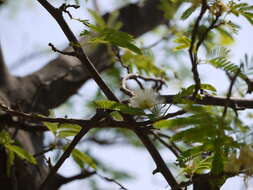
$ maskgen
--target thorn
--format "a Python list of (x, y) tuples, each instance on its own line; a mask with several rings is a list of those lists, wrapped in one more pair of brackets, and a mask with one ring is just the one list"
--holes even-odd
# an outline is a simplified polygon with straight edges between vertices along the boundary
[(157, 168), (151, 173), (154, 175), (158, 173), (159, 173), (159, 169)]

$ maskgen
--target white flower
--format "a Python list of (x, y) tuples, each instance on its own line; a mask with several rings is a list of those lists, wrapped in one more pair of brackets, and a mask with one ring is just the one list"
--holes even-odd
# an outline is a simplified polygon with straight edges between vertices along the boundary
[(134, 95), (130, 100), (130, 106), (137, 108), (142, 108), (144, 109), (151, 108), (156, 105), (164, 103), (163, 99), (161, 98), (157, 92), (152, 89), (139, 89), (134, 91)]

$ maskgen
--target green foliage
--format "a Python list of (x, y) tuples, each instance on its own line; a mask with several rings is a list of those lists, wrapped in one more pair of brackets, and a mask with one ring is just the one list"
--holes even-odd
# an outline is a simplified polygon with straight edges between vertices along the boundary
[(95, 11), (91, 9), (88, 9), (88, 10), (90, 14), (93, 18), (95, 21), (97, 26), (101, 28), (105, 28), (107, 24), (106, 23), (102, 17)]
[(211, 166), (211, 161), (210, 161), (212, 157), (210, 156), (207, 157), (203, 159), (200, 155), (191, 160), (191, 162), (189, 165), (185, 165), (184, 168), (184, 173), (186, 173), (188, 177), (192, 177), (195, 174), (203, 174), (208, 172), (209, 170), (210, 172)]
[(213, 58), (211, 58), (208, 60), (208, 64), (209, 63), (215, 67), (223, 70), (229, 73), (231, 73), (235, 74), (240, 70), (239, 74), (237, 75), (241, 78), (245, 80), (247, 77), (241, 70), (238, 66), (232, 63), (231, 62), (229, 59), (230, 54), (230, 50), (226, 48), (222, 47), (220, 47), (215, 49), (211, 51), (210, 50), (209, 56)]
[(56, 134), (59, 124), (60, 123), (47, 122), (43, 122), (44, 125), (54, 134)]
[(136, 46), (132, 43), (134, 39), (133, 36), (130, 35), (124, 32), (118, 31), (114, 29), (108, 28), (101, 29), (97, 28), (96, 31), (98, 35), (95, 37), (89, 40), (90, 43), (109, 43), (113, 45), (121, 47), (126, 48), (138, 54), (142, 54), (141, 50)]
[(236, 1), (230, 1), (228, 5), (229, 7), (229, 13), (231, 13), (236, 16), (240, 16), (240, 15), (244, 17), (248, 20), (249, 23), (253, 25), (253, 6), (248, 4), (249, 3), (244, 2), (240, 3), (236, 3)]
[(218, 31), (218, 32), (220, 36), (219, 35), (219, 40), (220, 44), (225, 46), (226, 45), (230, 45), (234, 42), (233, 33), (230, 32), (232, 31), (228, 31), (225, 27), (219, 27), (215, 29)]
[(31, 163), (32, 164), (37, 164), (37, 162), (35, 158), (25, 150), (22, 148), (16, 145), (14, 145), (15, 142), (13, 141), (11, 137), (7, 131), (2, 130), (0, 133), (0, 145), (3, 146), (4, 146), (7, 151), (8, 155), (7, 163), (7, 175), (9, 176), (11, 173), (11, 167), (13, 166), (15, 157), (16, 156)]
[(144, 54), (140, 55), (141, 54), (136, 55), (129, 51), (127, 51), (122, 55), (121, 59), (122, 57), (123, 64), (129, 68), (132, 73), (135, 67), (140, 73), (141, 74), (153, 75), (157, 77), (160, 77), (165, 78), (166, 76), (165, 70), (161, 69), (155, 65), (154, 61), (151, 56), (145, 55)]
[(89, 155), (85, 153), (78, 150), (79, 149), (74, 149), (71, 154), (76, 163), (78, 164), (80, 168), (84, 168), (85, 165), (87, 165), (94, 169), (98, 168), (97, 167), (96, 163), (93, 160)]
[(223, 162), (223, 153), (220, 151), (222, 151), (220, 147), (215, 147), (216, 151), (215, 150), (212, 162), (212, 173), (217, 174), (219, 174), (223, 172), (224, 165)]
[(60, 124), (59, 127), (58, 134), (57, 136), (61, 138), (69, 137), (70, 136), (74, 136), (80, 132), (81, 128), (81, 126), (74, 124), (70, 124), (64, 123), (66, 124)]
[(177, 8), (182, 1), (180, 0), (161, 0), (159, 5), (158, 8), (163, 11), (165, 19), (172, 19), (175, 14), (175, 13), (177, 10)]
[(190, 47), (191, 41), (188, 37), (183, 35), (184, 36), (181, 36), (173, 41), (179, 45), (177, 46), (172, 50), (176, 51), (188, 48)]
[(193, 11), (194, 13), (195, 11), (198, 7), (194, 5), (191, 5), (190, 7), (185, 10), (182, 14), (181, 19), (184, 20), (185, 20), (192, 15)]
[[(30, 154), (22, 148), (18, 146), (9, 144), (5, 145), (5, 146), (9, 152), (13, 152), (14, 153), (20, 158), (25, 160), (33, 164), (37, 164), (37, 162), (35, 158)], [(11, 161), (9, 162), (13, 163), (13, 154), (11, 153), (12, 154), (11, 157)]]
[[(207, 107), (192, 105), (191, 103), (186, 105), (182, 107), (189, 114), (184, 117), (180, 117), (172, 119), (159, 121), (153, 124), (157, 128), (171, 130), (174, 134), (171, 139), (171, 141), (176, 142), (182, 142), (186, 144), (189, 148), (180, 154), (180, 157), (177, 159), (179, 166), (185, 168), (185, 172), (192, 176), (194, 172), (195, 173), (204, 173), (210, 171), (217, 174), (223, 171), (223, 163), (226, 156), (226, 150), (236, 148), (237, 148), (241, 145), (231, 137), (227, 135), (228, 131), (232, 131), (231, 125), (232, 125), (231, 117), (234, 117), (230, 114), (228, 119), (221, 118), (222, 113), (222, 109), (219, 109), (208, 106)], [(199, 163), (195, 163), (197, 159)], [(207, 154), (207, 157), (202, 155)]]
[(7, 131), (2, 130), (0, 133), (0, 145), (3, 145), (10, 144), (14, 143), (14, 139), (13, 141), (11, 137)]
[(76, 124), (61, 123), (47, 122), (43, 122), (44, 125), (56, 136), (60, 138), (66, 138), (64, 137), (74, 136), (81, 130), (81, 126), (80, 126)]
[[(110, 28), (105, 22), (102, 17), (92, 10), (89, 10), (89, 11), (91, 15), (95, 20), (96, 21), (96, 25), (91, 24), (86, 20), (75, 19), (81, 22), (90, 29), (90, 31), (86, 30), (82, 31), (79, 36), (89, 36), (89, 43), (100, 43), (109, 44), (121, 47), (126, 48), (138, 54), (142, 54), (142, 52), (138, 47), (133, 44), (134, 40), (133, 36), (129, 34), (124, 32), (118, 31), (119, 28)], [(112, 20), (111, 19), (110, 24), (112, 24)], [(118, 26), (116, 27), (119, 27), (119, 23)]]
[(200, 118), (194, 115), (193, 116), (178, 118), (166, 120), (161, 120), (159, 121), (154, 123), (154, 127), (159, 128), (165, 128), (173, 130), (173, 129), (177, 129), (182, 128), (188, 126), (194, 125), (204, 121)]
[[(173, 98), (173, 102), (176, 103), (184, 103), (189, 104), (193, 103), (190, 99), (186, 99), (184, 98), (190, 96), (194, 93), (196, 85), (190, 85), (189, 87), (185, 88), (184, 88)], [(210, 84), (201, 84), (200, 87), (201, 90), (204, 90), (212, 92), (214, 95), (216, 92), (216, 88)], [(201, 99), (201, 95), (197, 95), (197, 98)]]
[(142, 109), (129, 107), (128, 105), (120, 103), (114, 101), (104, 100), (99, 100), (94, 102), (94, 106), (99, 109), (105, 109), (109, 110), (118, 111), (125, 114), (136, 115), (145, 115), (144, 111)]
[[(212, 145), (210, 144), (205, 144), (203, 145), (198, 145), (188, 149), (188, 150), (182, 152), (178, 158), (177, 159), (178, 164), (182, 167), (186, 167), (186, 163), (196, 158), (197, 157), (201, 156), (202, 152), (206, 151), (211, 150)], [(210, 165), (210, 167), (209, 170), (211, 167)]]

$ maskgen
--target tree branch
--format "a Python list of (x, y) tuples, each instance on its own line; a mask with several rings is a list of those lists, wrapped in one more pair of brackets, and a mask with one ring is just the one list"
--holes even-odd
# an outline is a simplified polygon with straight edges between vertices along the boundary
[(66, 159), (70, 156), (72, 151), (81, 139), (89, 130), (89, 128), (82, 128), (80, 132), (76, 135), (67, 148), (62, 155), (53, 168), (51, 168), (49, 173), (48, 175), (40, 187), (40, 190), (42, 190), (46, 188), (50, 183), (51, 181), (54, 177), (59, 168), (60, 168)]
[[(87, 71), (83, 71), (80, 67), (80, 62), (76, 58), (60, 55), (57, 58), (51, 61), (44, 67), (28, 76), (23, 77), (26, 83), (36, 84), (35, 88), (30, 85), (22, 85), (24, 89), (29, 89), (30, 95), (24, 97), (24, 98), (28, 108), (30, 104), (31, 94), (37, 93), (36, 87), (43, 83), (50, 81), (57, 75), (61, 75), (68, 72), (68, 77), (60, 80), (54, 81), (40, 90), (33, 111), (44, 112), (58, 106), (67, 100), (71, 95), (75, 94), (80, 87), (88, 80), (91, 78)], [(144, 5), (145, 6), (140, 7), (136, 4), (131, 4), (118, 10), (119, 14), (118, 20), (122, 22), (123, 24), (121, 31), (127, 32), (136, 37), (149, 31), (155, 27), (165, 22), (163, 16), (163, 12), (157, 9), (160, 0), (147, 0)], [(106, 46), (102, 45), (95, 46), (87, 45), (82, 45), (98, 71), (103, 71), (109, 67), (112, 62), (110, 53), (107, 52)], [(109, 17), (109, 14), (106, 14), (102, 17), (107, 21)], [(85, 44), (86, 40), (84, 38), (80, 40), (80, 44)], [(71, 51), (71, 47), (63, 51)], [(45, 100), (45, 95), (48, 98)]]
[[(238, 110), (249, 109), (253, 109), (253, 100), (251, 99), (241, 98), (237, 98), (231, 97), (228, 101), (226, 97), (220, 96), (202, 95), (200, 100), (198, 97), (197, 99), (192, 96), (186, 97), (184, 98), (191, 100), (192, 100), (197, 104), (204, 105), (219, 106), (223, 106), (223, 107), (227, 106), (233, 109)], [(176, 95), (165, 95), (161, 96), (163, 98), (167, 101), (165, 102), (171, 104), (174, 102), (174, 97), (176, 97)]]

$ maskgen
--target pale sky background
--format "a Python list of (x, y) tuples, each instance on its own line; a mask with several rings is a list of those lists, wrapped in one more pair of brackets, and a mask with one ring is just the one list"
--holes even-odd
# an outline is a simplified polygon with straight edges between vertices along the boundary
[[(4, 53), (6, 61), (9, 66), (24, 56), (40, 50), (48, 48), (47, 44), (51, 42), (57, 47), (65, 47), (66, 43), (66, 39), (59, 27), (51, 17), (41, 6), (36, 3), (32, 5), (28, 6), (27, 0), (18, 9), (15, 13), (9, 9), (0, 9), (0, 40)], [(158, 174), (153, 176), (152, 171), (156, 168), (153, 162), (146, 150), (134, 149), (129, 146), (121, 146), (112, 146), (106, 147), (92, 146), (91, 152), (99, 157), (103, 158), (105, 163), (112, 165), (118, 169), (123, 169), (126, 171), (131, 171), (137, 179), (129, 181), (120, 182), (130, 190), (156, 190), (169, 189), (166, 184), (165, 180)], [(253, 27), (243, 19), (236, 22), (241, 25), (242, 29), (237, 37), (238, 41), (234, 45), (232, 49), (234, 63), (236, 62), (246, 53), (253, 55), (252, 51), (253, 37)], [(53, 53), (45, 57), (42, 57), (38, 59), (32, 60), (12, 71), (17, 75), (24, 75), (36, 70), (45, 64), (51, 59), (57, 55)], [(200, 72), (207, 73), (211, 73), (205, 79), (222, 91), (227, 90), (227, 86), (222, 72), (216, 70), (210, 67), (200, 67)], [(95, 90), (93, 82), (90, 82), (79, 91), (80, 96), (73, 96), (72, 100), (78, 104), (87, 101), (92, 97)], [(243, 184), (242, 180), (237, 180), (231, 179), (221, 190), (238, 189), (243, 189), (252, 190), (253, 186), (249, 182), (247, 188), (243, 188)], [(67, 160), (59, 171), (66, 176), (71, 176), (77, 174), (78, 170), (71, 160)], [(61, 187), (62, 190), (85, 189), (85, 181), (77, 181)], [(70, 117), (78, 117), (82, 115), (83, 111), (82, 107), (76, 107), (72, 112), (67, 114)], [(70, 24), (72, 29), (78, 34), (81, 30), (83, 26), (79, 22), (71, 21)], [(104, 10), (110, 10), (112, 2), (118, 2), (115, 0), (104, 0), (100, 2)], [(88, 14), (81, 10), (72, 12), (75, 17), (89, 18)], [(100, 182), (106, 187), (102, 189), (114, 190), (118, 189), (118, 185)], [(166, 161), (173, 161), (166, 158), (172, 158), (168, 151), (163, 151), (162, 154)], [(59, 115), (66, 113), (60, 111), (56, 113)]]

